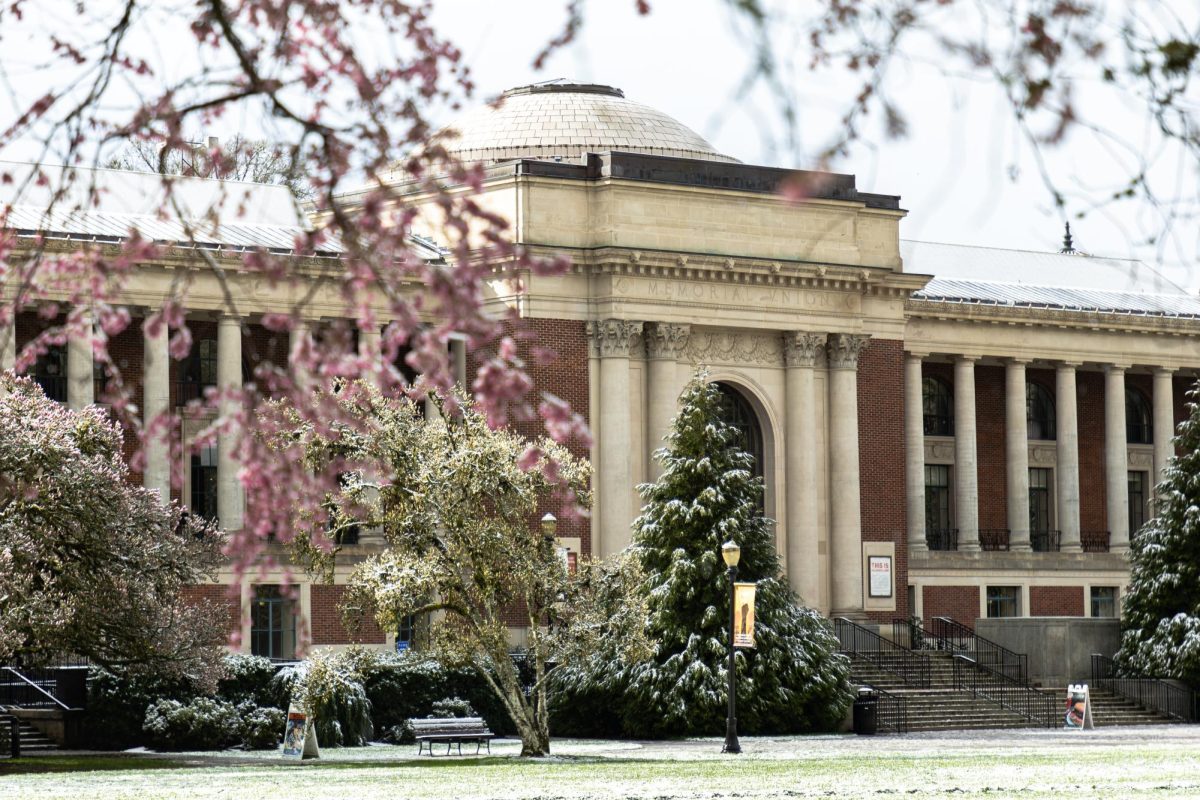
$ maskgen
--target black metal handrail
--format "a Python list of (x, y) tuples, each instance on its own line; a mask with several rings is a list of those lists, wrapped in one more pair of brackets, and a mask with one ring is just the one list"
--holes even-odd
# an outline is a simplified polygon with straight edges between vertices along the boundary
[(1088, 553), (1105, 552), (1109, 552), (1110, 546), (1110, 533), (1107, 529), (1102, 531), (1081, 531), (1080, 535), (1082, 551)]
[[(0, 705), (11, 706), (38, 706), (53, 705), (65, 710), (71, 710), (70, 706), (61, 701), (53, 692), (58, 682), (40, 677), (35, 681), (12, 666), (2, 666), (0, 672)], [(37, 698), (36, 702), (30, 702), (29, 697)]]
[(1171, 718), (1186, 722), (1197, 722), (1200, 718), (1196, 693), (1190, 689), (1159, 678), (1148, 677), (1108, 657), (1098, 654), (1091, 654), (1091, 688), (1109, 691), (1144, 707), (1161, 713)]
[(1033, 552), (1058, 552), (1061, 547), (1061, 531), (1057, 530), (1030, 531), (1030, 540)]
[(898, 676), (908, 685), (918, 688), (929, 688), (931, 679), (930, 662), (927, 654), (916, 652), (884, 638), (877, 633), (845, 618), (838, 618), (834, 620), (835, 632), (839, 640), (841, 652), (861, 658), (882, 671)]
[(1055, 727), (1058, 721), (1057, 708), (1053, 697), (1036, 689), (1025, 682), (1017, 680), (963, 655), (954, 655), (953, 659), (955, 688), (960, 691), (970, 691), (973, 697), (981, 697), (1022, 716), (1035, 724), (1046, 727)]
[(880, 728), (886, 728), (897, 734), (904, 734), (908, 732), (908, 722), (907, 701), (904, 696), (892, 693), (868, 684), (863, 684), (877, 694), (877, 723)]
[(986, 551), (1008, 551), (1010, 548), (1010, 529), (979, 529), (979, 539), (981, 550)]
[(953, 551), (958, 549), (958, 529), (954, 528), (947, 529), (928, 529), (926, 532), (926, 540), (927, 546), (930, 551)]
[(968, 655), (976, 662), (1001, 672), (1021, 682), (1028, 682), (1028, 658), (1026, 654), (1013, 651), (997, 643), (980, 636), (970, 627), (948, 617), (933, 617), (929, 631), (922, 631), (923, 637), (942, 643), (939, 649)]

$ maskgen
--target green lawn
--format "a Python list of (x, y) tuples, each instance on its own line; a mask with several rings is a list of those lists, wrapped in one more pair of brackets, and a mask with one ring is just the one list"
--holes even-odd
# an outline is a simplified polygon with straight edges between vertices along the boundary
[(411, 747), (324, 751), (322, 760), (298, 764), (271, 754), (94, 755), (37, 757), (0, 762), (0, 798), (246, 798), (264, 800), (446, 798), (711, 798), (976, 797), (1059, 798), (1200, 797), (1200, 729), (1177, 726), (1084, 734), (1041, 731), (977, 734), (965, 739), (946, 737), (805, 737), (744, 740), (745, 753), (739, 757), (720, 756), (720, 741), (645, 744), (561, 742), (553, 759), (527, 760), (515, 758), (512, 744), (499, 744), (495, 757), (415, 759)]

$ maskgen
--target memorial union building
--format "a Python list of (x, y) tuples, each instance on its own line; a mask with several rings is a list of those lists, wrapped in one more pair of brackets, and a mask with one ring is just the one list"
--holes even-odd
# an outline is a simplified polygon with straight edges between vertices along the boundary
[[(1128, 544), (1147, 517), (1200, 363), (1200, 299), (1140, 262), (1063, 251), (1046, 253), (911, 241), (902, 237), (906, 210), (900, 196), (859, 191), (854, 175), (805, 173), (805, 199), (788, 199), (781, 190), (796, 172), (746, 164), (719, 152), (683, 124), (606, 86), (557, 81), (511, 89), (502, 104), (468, 112), (452, 125), (451, 151), (487, 167), (480, 204), (510, 220), (514, 240), (537, 254), (570, 256), (570, 270), (550, 278), (497, 270), (488, 300), (498, 312), (511, 309), (559, 359), (531, 371), (537, 388), (565, 398), (592, 426), (595, 503), (591, 518), (560, 523), (560, 543), (580, 555), (606, 557), (628, 546), (640, 503), (635, 486), (657, 476), (652, 454), (670, 425), (682, 387), (702, 365), (719, 385), (765, 484), (764, 505), (790, 585), (804, 602), (827, 615), (881, 623), (904, 617), (1114, 617), (1129, 579)], [(245, 186), (246, 214), (224, 220), (206, 241), (173, 247), (162, 262), (142, 265), (125, 298), (135, 319), (161, 305), (181, 271), (189, 272), (188, 319), (196, 344), (187, 360), (169, 358), (166, 334), (151, 338), (136, 323), (109, 344), (139, 407), (149, 417), (202, 396), (206, 387), (239, 385), (262, 359), (283, 364), (295, 342), (262, 326), (262, 315), (289, 310), (297, 298), (277, 296), (259, 276), (231, 275), (239, 315), (230, 315), (215, 278), (198, 264), (197, 245), (235, 269), (236, 252), (252, 246), (287, 250), (307, 223), (283, 186)], [(244, 650), (279, 659), (295, 657), (297, 617), (317, 647), (368, 644), (405, 647), (412, 631), (346, 630), (341, 621), (342, 578), (378, 541), (365, 531), (342, 549), (333, 585), (304, 581), (294, 602), (271, 583), (247, 584), (231, 595), (222, 584), (194, 588), (197, 595), (227, 602)], [(183, 243), (182, 226), (155, 214), (161, 179), (154, 175), (99, 169), (93, 178), (107, 189), (98, 207), (76, 214), (46, 214), (33, 186), (8, 217), (20, 236), (46, 235), (51, 248), (114, 245), (136, 226), (144, 238)], [(156, 441), (138, 478), (235, 531), (244, 513), (233, 450), (226, 441), (186, 457), (184, 486), (171, 490), (168, 447)], [(86, 340), (74, 340), (40, 358), (32, 373), (50, 395), (76, 408), (94, 402), (103, 379)], [(303, 337), (346, 311), (335, 288), (318, 287), (304, 309)], [(22, 310), (0, 353), (2, 367), (47, 324), (33, 308)], [(187, 212), (202, 216), (223, 183), (184, 177), (175, 184)], [(433, 260), (443, 257), (437, 225), (414, 229), (413, 244)], [(454, 364), (464, 378), (477, 363), (466, 341), (453, 341)], [(300, 273), (336, 252), (297, 258)], [(377, 346), (378, 332), (360, 334), (359, 347)], [(205, 421), (191, 420), (182, 435), (193, 435)]]

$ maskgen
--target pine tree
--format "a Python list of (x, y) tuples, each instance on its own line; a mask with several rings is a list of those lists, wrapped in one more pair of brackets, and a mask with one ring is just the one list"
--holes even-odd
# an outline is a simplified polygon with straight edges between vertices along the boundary
[[(1176, 678), (1200, 689), (1200, 404), (1191, 402), (1189, 418), (1179, 427), (1175, 444), (1178, 455), (1169, 462), (1163, 482), (1159, 485), (1155, 516), (1133, 537), (1131, 544), (1131, 581), (1124, 603), (1122, 644), (1118, 657), (1123, 664), (1152, 676)], [(1189, 395), (1196, 400), (1197, 389)]]
[(770, 522), (760, 511), (762, 480), (752, 473), (752, 457), (737, 447), (738, 430), (721, 419), (722, 392), (701, 373), (687, 386), (666, 447), (655, 454), (664, 470), (656, 483), (639, 486), (645, 506), (634, 524), (634, 553), (644, 569), (649, 611), (647, 633), (656, 643), (652, 658), (636, 664), (600, 664), (574, 673), (575, 691), (562, 699), (578, 704), (568, 717), (575, 732), (604, 733), (605, 724), (619, 724), (622, 734), (637, 737), (716, 735), (723, 731), (727, 700), (727, 658), (729, 642), (729, 587), (719, 548), (730, 539), (741, 547), (738, 581), (756, 582), (756, 649), (737, 651), (739, 730), (748, 733), (790, 733), (829, 728), (841, 721), (849, 700), (848, 667), (826, 622), (815, 612), (798, 606), (797, 597), (782, 578)]

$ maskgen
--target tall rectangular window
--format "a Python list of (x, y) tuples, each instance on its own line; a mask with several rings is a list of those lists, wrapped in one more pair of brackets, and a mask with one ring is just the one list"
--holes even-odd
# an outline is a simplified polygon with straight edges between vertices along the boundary
[(1052, 534), (1053, 509), (1051, 491), (1053, 484), (1053, 474), (1050, 468), (1029, 468), (1029, 519), (1032, 545), (1035, 551), (1043, 551), (1058, 550)]
[(415, 628), (415, 615), (407, 615), (401, 618), (397, 633), (395, 646), (397, 651), (402, 651), (410, 649), (413, 645)]
[(954, 535), (951, 509), (950, 479), (951, 468), (946, 465), (925, 465), (925, 520), (928, 546), (932, 550), (955, 550), (957, 543)]
[(213, 522), (218, 521), (217, 492), (217, 447), (207, 446), (191, 456), (190, 499), (190, 512)]
[(1136, 534), (1147, 520), (1149, 474), (1144, 471), (1129, 471), (1128, 476), (1128, 512), (1129, 532), (1130, 536)]
[(252, 605), (251, 650), (253, 655), (261, 656), (275, 660), (294, 660), (296, 651), (296, 621), (295, 604), (292, 599), (283, 597), (279, 585), (261, 585), (255, 587), (255, 595)]
[(1020, 605), (1019, 601), (1020, 587), (1014, 586), (988, 586), (986, 590), (986, 617), (991, 618), (1007, 618), (1020, 616)]
[(1091, 616), (1095, 618), (1117, 618), (1117, 587), (1101, 587), (1093, 586), (1090, 590), (1090, 604)]

